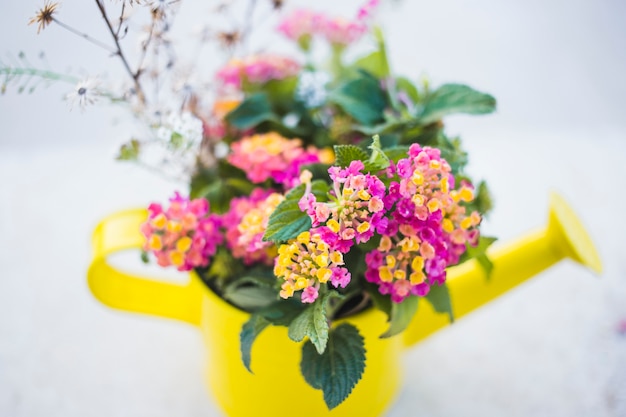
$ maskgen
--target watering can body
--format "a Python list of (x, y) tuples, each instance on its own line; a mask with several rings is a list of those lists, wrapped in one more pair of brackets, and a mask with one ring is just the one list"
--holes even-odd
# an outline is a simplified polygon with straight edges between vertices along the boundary
[[(447, 315), (436, 313), (428, 303), (422, 303), (408, 328), (401, 335), (384, 339), (379, 337), (389, 327), (384, 313), (371, 309), (346, 319), (358, 328), (365, 340), (366, 364), (364, 375), (346, 401), (331, 411), (327, 409), (320, 391), (308, 386), (300, 372), (301, 345), (290, 340), (285, 327), (270, 326), (259, 335), (252, 348), (252, 374), (245, 369), (240, 356), (240, 330), (250, 315), (229, 304), (212, 292), (194, 272), (185, 286), (147, 279), (124, 273), (107, 263), (107, 256), (118, 251), (141, 247), (143, 240), (138, 228), (147, 216), (146, 210), (130, 210), (113, 215), (101, 222), (93, 234), (94, 258), (88, 273), (88, 281), (93, 294), (103, 303), (114, 308), (177, 319), (199, 327), (203, 334), (207, 350), (207, 382), (215, 400), (228, 416), (234, 417), (255, 415), (290, 416), (296, 414), (302, 417), (325, 416), (380, 416), (392, 403), (401, 386), (403, 350), (449, 323)], [(489, 253), (495, 268), (489, 278), (475, 260), (450, 268), (447, 281), (453, 309), (457, 318), (486, 303), (564, 258), (569, 257), (599, 273), (601, 269), (600, 260), (589, 238), (573, 212), (560, 197), (552, 195), (548, 225), (513, 242), (493, 248)]]

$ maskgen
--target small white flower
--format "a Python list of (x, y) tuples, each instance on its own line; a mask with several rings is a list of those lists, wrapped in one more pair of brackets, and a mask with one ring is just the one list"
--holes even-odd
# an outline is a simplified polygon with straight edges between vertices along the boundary
[(314, 72), (310, 71), (304, 71), (300, 76), (296, 91), (296, 96), (309, 108), (313, 108), (321, 106), (327, 100), (327, 95), (326, 84), (330, 81), (330, 77), (327, 73), (318, 71)]
[(73, 91), (67, 94), (66, 98), (69, 102), (71, 109), (74, 105), (78, 105), (83, 111), (87, 105), (91, 105), (97, 102), (100, 96), (102, 96), (102, 91), (99, 89), (100, 83), (99, 79), (95, 77), (90, 77), (77, 83)]

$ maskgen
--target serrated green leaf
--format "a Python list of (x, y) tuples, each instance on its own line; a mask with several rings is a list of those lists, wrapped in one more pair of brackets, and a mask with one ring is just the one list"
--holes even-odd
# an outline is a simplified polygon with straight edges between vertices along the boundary
[(362, 149), (354, 145), (334, 145), (335, 160), (335, 164), (343, 168), (349, 166), (352, 161), (359, 160), (364, 162), (368, 160), (370, 156)]
[(326, 314), (326, 304), (330, 293), (329, 293), (317, 299), (317, 300), (294, 319), (289, 326), (288, 335), (290, 339), (297, 342), (301, 342), (306, 336), (312, 342), (319, 354), (322, 354), (325, 350), (328, 342), (329, 326)]
[(253, 343), (258, 335), (271, 323), (262, 316), (258, 314), (252, 314), (250, 318), (243, 326), (240, 335), (240, 346), (242, 361), (247, 370), (252, 373), (251, 366), (251, 350)]
[(258, 93), (252, 95), (247, 98), (236, 108), (226, 116), (226, 120), (233, 126), (239, 129), (246, 129), (251, 128), (263, 122), (268, 121), (281, 122), (277, 116), (273, 111), (270, 103), (267, 94), (263, 93)]
[(301, 372), (308, 384), (314, 388), (323, 390), (324, 400), (330, 411), (343, 402), (350, 394), (362, 376), (365, 368), (366, 351), (364, 345), (364, 339), (353, 325), (344, 322), (331, 331), (326, 351), (320, 355), (309, 341), (303, 345), (301, 368)]
[(341, 107), (344, 111), (360, 123), (364, 125), (372, 125), (383, 120), (383, 112), (386, 106), (385, 96), (377, 79), (367, 74), (361, 74), (361, 77), (349, 81), (341, 85), (329, 95), (329, 101), (334, 103)]
[(380, 336), (382, 338), (386, 338), (394, 336), (405, 330), (411, 321), (417, 310), (418, 302), (418, 296), (409, 296), (400, 303), (391, 302), (390, 327), (385, 333)]
[[(311, 220), (309, 216), (300, 210), (298, 203), (305, 191), (305, 184), (301, 184), (294, 188), (286, 195), (284, 200), (279, 204), (270, 216), (267, 228), (263, 237), (263, 241), (283, 242), (297, 237), (302, 232), (311, 229)], [(319, 201), (325, 201), (329, 188), (328, 184), (323, 181), (317, 180), (311, 182), (311, 191)]]
[(493, 112), (496, 107), (496, 101), (494, 97), (488, 94), (477, 91), (468, 86), (460, 84), (445, 84), (440, 87), (427, 96), (422, 110), (418, 117), (421, 124), (428, 124), (439, 120), (445, 116), (458, 113), (471, 114), (485, 114)]
[(436, 312), (441, 313), (445, 313), (449, 315), (450, 322), (454, 322), (454, 317), (449, 291), (447, 286), (448, 285), (444, 284), (439, 286), (437, 285), (432, 285), (429, 292), (425, 298), (430, 302)]
[(365, 171), (374, 173), (385, 169), (389, 167), (390, 161), (386, 154), (382, 151), (380, 143), (380, 139), (378, 135), (373, 136), (372, 144), (367, 147), (371, 150), (371, 154), (369, 158), (365, 163)]

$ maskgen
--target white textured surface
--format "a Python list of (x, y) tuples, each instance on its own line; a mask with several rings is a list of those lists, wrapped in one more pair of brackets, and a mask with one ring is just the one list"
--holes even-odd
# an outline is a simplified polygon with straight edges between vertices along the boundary
[[(525, 285), (420, 344), (406, 354), (407, 383), (388, 417), (429, 416), (555, 416), (626, 417), (626, 336), (617, 332), (618, 323), (626, 318), (626, 259), (623, 247), (626, 162), (625, 56), (624, 3), (617, 1), (555, 1), (547, 5), (537, 0), (507, 4), (500, 2), (450, 0), (430, 3), (409, 1), (384, 15), (393, 61), (400, 72), (414, 74), (427, 70), (438, 81), (462, 81), (493, 93), (500, 102), (498, 115), (481, 118), (454, 117), (449, 124), (450, 133), (461, 133), (471, 156), (471, 174), (488, 179), (496, 198), (496, 209), (484, 229), (506, 241), (545, 221), (548, 190), (558, 189), (577, 210), (596, 242), (606, 270), (600, 280), (569, 261), (561, 263)], [(89, 233), (99, 218), (115, 210), (166, 198), (174, 187), (141, 170), (111, 161), (116, 146), (129, 135), (129, 124), (110, 124), (123, 113), (108, 109), (69, 113), (58, 101), (64, 90), (54, 87), (35, 96), (6, 95), (0, 98), (0, 416), (24, 417), (123, 416), (141, 417), (219, 415), (206, 392), (203, 377), (203, 345), (195, 329), (174, 322), (115, 312), (99, 305), (88, 292), (84, 275), (89, 261)], [(38, 51), (32, 29), (22, 25), (40, 1), (11, 2), (0, 0), (0, 51)], [(42, 36), (51, 60), (63, 63), (80, 53), (80, 42), (56, 30)], [(94, 16), (92, 7), (67, 0), (63, 13), (77, 7)]]

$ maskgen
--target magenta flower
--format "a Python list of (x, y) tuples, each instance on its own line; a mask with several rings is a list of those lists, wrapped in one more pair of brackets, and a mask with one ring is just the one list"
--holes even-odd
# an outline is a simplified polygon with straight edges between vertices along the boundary
[(313, 147), (303, 148), (300, 139), (287, 139), (272, 131), (271, 133), (248, 136), (232, 144), (232, 152), (228, 157), (228, 162), (245, 171), (249, 180), (256, 184), (262, 183), (270, 179), (288, 189), (299, 183), (300, 167), (307, 164), (316, 163), (328, 160), (326, 152)]
[(216, 75), (217, 79), (226, 87), (241, 89), (244, 81), (254, 84), (261, 84), (271, 80), (280, 80), (297, 75), (301, 68), (299, 63), (289, 58), (277, 55), (263, 54), (265, 55), (255, 55), (242, 59), (233, 59), (218, 71)]
[(409, 156), (388, 167), (388, 175), (392, 180), (383, 203), (390, 216), (378, 248), (366, 254), (367, 269), (365, 276), (367, 280), (379, 285), (379, 291), (383, 294), (390, 294), (393, 302), (400, 302), (411, 294), (422, 296), (428, 294), (431, 285), (442, 285), (446, 279), (446, 267), (457, 263), (466, 249), (466, 243), (476, 245), (478, 238), (477, 227), (482, 219), (477, 212), (467, 214), (463, 203), (473, 200), (471, 184), (464, 182), (459, 189), (455, 189), (455, 179), (447, 162), (440, 155), (440, 150), (415, 144), (410, 147)]
[(149, 219), (142, 225), (141, 230), (146, 239), (144, 250), (152, 253), (156, 256), (158, 265), (165, 267), (173, 265), (180, 271), (187, 271), (197, 267), (204, 267), (208, 265), (210, 257), (214, 255), (218, 245), (222, 243), (223, 237), (220, 232), (221, 220), (217, 215), (209, 213), (209, 203), (203, 199), (190, 200), (176, 192), (170, 200), (170, 205), (165, 211), (160, 204), (154, 203), (148, 207)]
[(329, 202), (317, 202), (314, 195), (308, 189), (299, 203), (300, 208), (310, 216), (313, 227), (324, 226), (319, 229), (323, 239), (334, 249), (346, 253), (354, 243), (365, 243), (373, 236), (375, 231), (381, 233), (386, 229), (387, 219), (384, 215), (385, 186), (379, 178), (373, 175), (361, 173), (365, 165), (360, 161), (352, 161), (349, 167), (342, 169), (338, 167), (331, 167), (328, 171), (333, 183), (333, 187)]
[(259, 262), (269, 265), (273, 264), (277, 251), (276, 247), (270, 242), (266, 242), (262, 240), (270, 215), (284, 198), (281, 194), (273, 193), (267, 190), (256, 188), (249, 197), (238, 197), (231, 200), (230, 209), (222, 218), (222, 223), (226, 231), (226, 243), (234, 258), (241, 259), (247, 265)]

